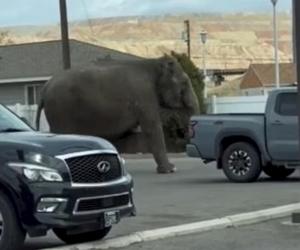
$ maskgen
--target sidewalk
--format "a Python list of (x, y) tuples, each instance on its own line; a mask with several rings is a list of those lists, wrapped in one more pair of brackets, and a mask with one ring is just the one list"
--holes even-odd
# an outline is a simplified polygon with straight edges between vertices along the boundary
[(132, 245), (126, 248), (122, 248), (119, 250), (156, 250), (160, 249), (167, 250), (240, 250), (299, 250), (300, 246), (300, 226), (288, 226), (281, 223), (291, 220), (288, 218), (279, 220), (271, 221), (267, 223), (258, 224), (236, 228), (232, 228), (183, 237), (172, 238), (160, 241), (146, 242), (147, 243)]

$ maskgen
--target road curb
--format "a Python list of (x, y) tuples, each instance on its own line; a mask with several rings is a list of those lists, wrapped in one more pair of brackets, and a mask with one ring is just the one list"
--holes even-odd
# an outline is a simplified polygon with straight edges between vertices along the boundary
[(133, 244), (157, 240), (160, 240), (173, 237), (200, 233), (232, 227), (236, 227), (248, 225), (275, 219), (283, 218), (288, 216), (295, 212), (300, 210), (300, 203), (291, 204), (252, 212), (239, 214), (216, 219), (203, 221), (175, 226), (156, 229), (138, 232), (131, 234), (131, 235), (114, 238), (99, 242), (95, 242), (77, 245), (54, 248), (43, 250), (98, 250), (114, 248), (121, 248), (129, 246)]

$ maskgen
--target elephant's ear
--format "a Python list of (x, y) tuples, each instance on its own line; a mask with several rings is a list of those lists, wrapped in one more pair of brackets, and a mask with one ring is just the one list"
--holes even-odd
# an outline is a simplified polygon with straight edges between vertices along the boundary
[(178, 69), (177, 70), (176, 60), (172, 57), (166, 55), (161, 59), (160, 64), (160, 75), (159, 79), (157, 83), (157, 89), (159, 98), (161, 105), (170, 108), (177, 108), (181, 106), (181, 91), (180, 82), (177, 78), (176, 72)]
[(189, 114), (190, 112), (190, 115), (199, 113), (199, 105), (198, 100), (193, 88), (191, 81), (188, 78), (184, 85), (182, 93), (182, 97), (184, 106), (186, 109)]

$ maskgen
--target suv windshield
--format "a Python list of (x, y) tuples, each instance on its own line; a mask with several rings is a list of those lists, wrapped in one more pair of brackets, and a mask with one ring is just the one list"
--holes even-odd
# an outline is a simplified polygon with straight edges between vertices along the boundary
[(13, 113), (6, 108), (2, 105), (0, 105), (0, 133), (7, 132), (12, 132), (27, 131), (31, 131), (32, 129), (24, 122)]

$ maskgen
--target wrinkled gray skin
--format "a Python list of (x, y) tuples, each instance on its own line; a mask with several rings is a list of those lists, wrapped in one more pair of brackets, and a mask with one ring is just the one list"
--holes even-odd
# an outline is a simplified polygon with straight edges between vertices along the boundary
[(37, 119), (37, 128), (39, 128), (40, 111), (44, 108), (45, 114), (49, 123), (51, 132), (56, 133), (72, 133), (99, 136), (112, 142), (116, 140), (139, 126), (156, 161), (158, 173), (168, 173), (176, 171), (174, 165), (168, 161), (160, 114), (160, 108), (186, 110), (187, 114), (192, 115), (198, 111), (197, 100), (188, 77), (183, 71), (179, 63), (173, 57), (165, 56), (158, 59), (147, 59), (135, 62), (108, 62), (104, 65), (92, 68), (68, 70), (52, 78), (45, 86), (39, 107)]

